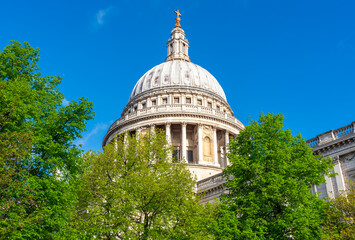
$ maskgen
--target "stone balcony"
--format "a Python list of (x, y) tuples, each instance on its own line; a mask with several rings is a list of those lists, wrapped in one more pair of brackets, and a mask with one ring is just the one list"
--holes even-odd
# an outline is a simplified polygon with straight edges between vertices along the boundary
[(122, 125), (127, 122), (141, 117), (150, 116), (148, 115), (171, 114), (175, 113), (182, 114), (199, 114), (216, 118), (220, 119), (238, 127), (240, 129), (244, 129), (244, 125), (240, 121), (230, 114), (225, 113), (211, 108), (190, 104), (164, 104), (166, 105), (153, 106), (142, 109), (138, 109), (138, 110), (125, 115), (120, 118), (113, 123), (110, 127), (108, 133), (117, 126)]
[(202, 203), (211, 202), (219, 198), (222, 193), (225, 192), (225, 187), (226, 181), (223, 177), (223, 173), (220, 173), (204, 179), (197, 182), (197, 192), (202, 195), (200, 202)]

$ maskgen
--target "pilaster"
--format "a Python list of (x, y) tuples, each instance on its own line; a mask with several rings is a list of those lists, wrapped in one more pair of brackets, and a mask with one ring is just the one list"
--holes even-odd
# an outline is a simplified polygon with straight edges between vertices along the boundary
[(186, 122), (182, 122), (181, 127), (182, 125), (181, 138), (181, 147), (182, 145), (181, 151), (182, 157), (187, 164), (187, 160), (186, 151), (187, 153), (186, 144), (186, 126), (187, 126)]
[(228, 149), (229, 145), (229, 131), (226, 130), (225, 133), (225, 165), (227, 166), (229, 165), (229, 161), (227, 155), (229, 151)]
[(217, 131), (216, 127), (211, 128), (213, 129), (213, 152), (214, 156), (213, 157), (214, 161), (214, 165), (218, 166), (219, 165), (218, 162), (219, 164), (218, 157), (218, 153), (217, 138)]
[(171, 144), (171, 123), (169, 122), (167, 122), (165, 126), (166, 138), (168, 142), (168, 144)]
[(203, 150), (202, 133), (202, 124), (199, 123), (198, 126), (198, 162), (200, 165), (203, 161)]

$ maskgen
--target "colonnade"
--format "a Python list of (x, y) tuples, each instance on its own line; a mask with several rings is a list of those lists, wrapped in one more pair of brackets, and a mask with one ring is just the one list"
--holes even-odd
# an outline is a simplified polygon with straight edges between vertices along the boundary
[[(217, 134), (217, 127), (212, 126), (213, 137), (212, 142), (213, 150), (212, 154), (213, 158), (213, 163), (204, 161), (203, 154), (203, 124), (196, 124), (198, 128), (197, 131), (197, 154), (193, 154), (198, 158), (193, 160), (195, 164), (208, 164), (225, 168), (229, 164), (228, 159), (226, 155), (227, 151), (227, 147), (229, 143), (229, 131), (224, 129), (224, 144), (223, 148), (224, 152), (224, 156), (223, 159), (219, 159), (218, 147)], [(181, 124), (181, 143), (179, 150), (181, 149), (181, 158), (188, 162), (187, 155), (187, 125), (186, 121), (181, 123), (172, 123), (175, 124)], [(165, 126), (166, 137), (169, 144), (172, 144), (172, 140), (171, 133), (172, 127), (171, 129), (172, 122), (167, 122)]]

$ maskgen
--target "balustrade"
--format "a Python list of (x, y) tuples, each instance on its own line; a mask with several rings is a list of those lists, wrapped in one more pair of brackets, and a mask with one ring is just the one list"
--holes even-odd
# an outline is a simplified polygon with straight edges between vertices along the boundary
[(350, 124), (350, 125), (345, 126), (333, 131), (335, 139), (342, 137), (351, 133), (354, 133), (354, 124)]
[[(350, 124), (332, 131), (334, 137), (333, 139), (335, 140), (345, 136), (351, 134), (355, 133), (355, 122), (354, 122)], [(317, 146), (320, 145), (319, 135), (311, 139), (307, 140), (307, 146), (312, 147), (312, 148)]]
[(205, 188), (208, 186), (215, 185), (217, 183), (221, 183), (226, 182), (224, 178), (222, 173), (220, 173), (215, 175), (214, 175), (208, 178), (201, 180), (197, 182), (197, 187), (198, 189)]
[(314, 137), (316, 138), (313, 138), (309, 140), (307, 140), (307, 146), (312, 147), (318, 146), (319, 145), (319, 141), (318, 137)]
[(200, 113), (204, 113), (210, 115), (214, 115), (216, 116), (225, 118), (226, 120), (231, 122), (236, 123), (241, 127), (244, 125), (241, 122), (231, 115), (217, 110), (213, 113), (211, 108), (189, 104), (166, 104), (164, 105), (154, 106), (148, 107), (131, 112), (117, 120), (110, 126), (110, 130), (111, 129), (115, 126), (124, 122), (128, 120), (130, 120), (138, 116), (144, 116), (144, 115), (156, 112), (165, 113), (180, 111), (183, 106), (185, 107), (184, 113), (185, 112), (198, 112), (198, 108), (200, 107), (201, 109)]

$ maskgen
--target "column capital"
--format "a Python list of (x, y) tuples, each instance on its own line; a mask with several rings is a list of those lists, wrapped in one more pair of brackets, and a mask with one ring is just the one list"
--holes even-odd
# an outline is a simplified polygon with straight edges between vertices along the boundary
[(166, 124), (165, 125), (170, 127), (171, 126), (171, 122), (166, 122)]
[(185, 127), (187, 126), (187, 123), (185, 122), (181, 122), (181, 125)]

